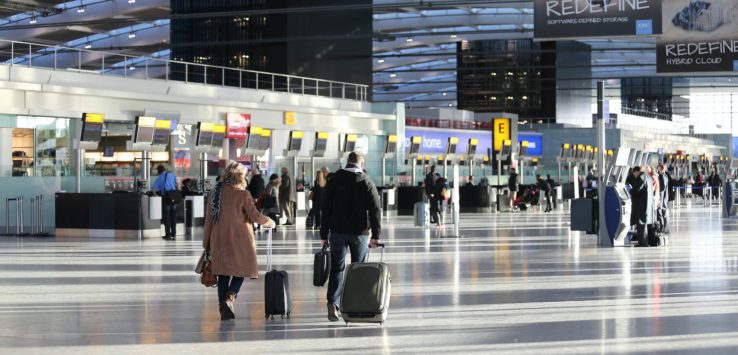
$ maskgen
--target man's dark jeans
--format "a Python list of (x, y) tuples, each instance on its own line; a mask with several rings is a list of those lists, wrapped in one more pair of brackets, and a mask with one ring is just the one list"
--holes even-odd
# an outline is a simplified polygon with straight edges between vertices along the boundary
[(177, 204), (173, 203), (169, 203), (163, 202), (162, 205), (163, 210), (162, 213), (162, 218), (165, 228), (165, 237), (176, 237), (176, 227), (177, 219), (176, 221), (177, 213)]
[(345, 264), (347, 252), (347, 248), (350, 252), (352, 262), (362, 262), (365, 258), (368, 249), (369, 235), (349, 235), (345, 234), (331, 233), (329, 240), (331, 256), (331, 269), (327, 293), (327, 299), (329, 304), (339, 305), (342, 291), (342, 286), (344, 279)]

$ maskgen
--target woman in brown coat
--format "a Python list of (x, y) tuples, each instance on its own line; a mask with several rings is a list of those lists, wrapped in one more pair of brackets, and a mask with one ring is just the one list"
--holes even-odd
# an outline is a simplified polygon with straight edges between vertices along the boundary
[(234, 308), (234, 302), (245, 277), (257, 279), (259, 274), (253, 228), (253, 222), (272, 229), (276, 225), (271, 219), (259, 213), (249, 192), (245, 190), (246, 184), (245, 176), (246, 172), (245, 167), (237, 162), (230, 162), (226, 168), (222, 178), (217, 184), (210, 197), (206, 216), (205, 231), (203, 247), (210, 252), (212, 271), (218, 278), (218, 291), (221, 320), (235, 319)]

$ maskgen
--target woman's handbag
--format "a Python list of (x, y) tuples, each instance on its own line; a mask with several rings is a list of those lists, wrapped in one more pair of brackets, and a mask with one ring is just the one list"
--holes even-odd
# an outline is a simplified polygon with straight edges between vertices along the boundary
[(217, 280), (216, 276), (212, 274), (211, 265), (211, 260), (209, 252), (210, 251), (204, 250), (197, 264), (195, 271), (196, 273), (201, 275), (200, 280), (203, 285), (207, 287), (213, 287), (217, 286)]

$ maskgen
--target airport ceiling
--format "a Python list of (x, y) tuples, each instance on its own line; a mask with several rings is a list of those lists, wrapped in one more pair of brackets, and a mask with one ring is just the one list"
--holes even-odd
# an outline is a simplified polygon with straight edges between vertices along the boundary
[[(405, 101), (412, 107), (444, 107), (456, 105), (456, 47), (458, 42), (491, 39), (527, 39), (533, 36), (533, 0), (437, 0), (374, 0), (371, 6), (374, 14), (373, 66), (374, 74), (374, 101)], [(169, 58), (169, 42), (170, 0), (82, 0), (68, 1), (46, 0), (0, 0), (0, 39), (101, 50), (112, 53)], [(592, 75), (594, 79), (604, 79), (634, 76), (650, 76), (655, 74), (655, 40), (604, 39), (581, 41), (592, 46)], [(366, 8), (370, 5), (337, 5), (336, 8)], [(330, 11), (331, 7), (322, 6), (322, 11)]]

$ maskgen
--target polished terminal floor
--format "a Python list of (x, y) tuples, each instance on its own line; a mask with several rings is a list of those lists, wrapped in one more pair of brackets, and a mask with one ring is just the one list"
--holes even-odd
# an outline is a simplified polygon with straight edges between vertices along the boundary
[[(596, 248), (595, 237), (569, 231), (567, 214), (535, 212), (463, 215), (459, 238), (450, 238), (451, 233), (413, 228), (410, 217), (390, 217), (384, 221), (385, 241), (388, 245), (385, 261), (390, 265), (393, 285), (390, 314), (385, 326), (331, 323), (325, 317), (325, 288), (312, 287), (312, 260), (318, 244), (318, 234), (300, 227), (275, 234), (276, 265), (290, 272), (294, 304), (293, 319), (265, 321), (263, 311), (263, 280), (247, 281), (237, 301), (237, 321), (221, 322), (218, 317), (216, 290), (202, 287), (192, 270), (201, 250), (201, 241), (181, 237), (172, 243), (154, 239), (137, 241), (28, 239), (0, 238), (0, 354), (129, 354), (259, 354), (334, 353), (349, 354), (397, 353), (577, 354), (614, 353), (703, 354), (738, 353), (738, 222), (721, 218), (719, 207), (708, 208), (696, 205), (674, 211), (670, 246), (659, 248)], [(258, 241), (260, 264), (264, 267), (264, 235)]]

